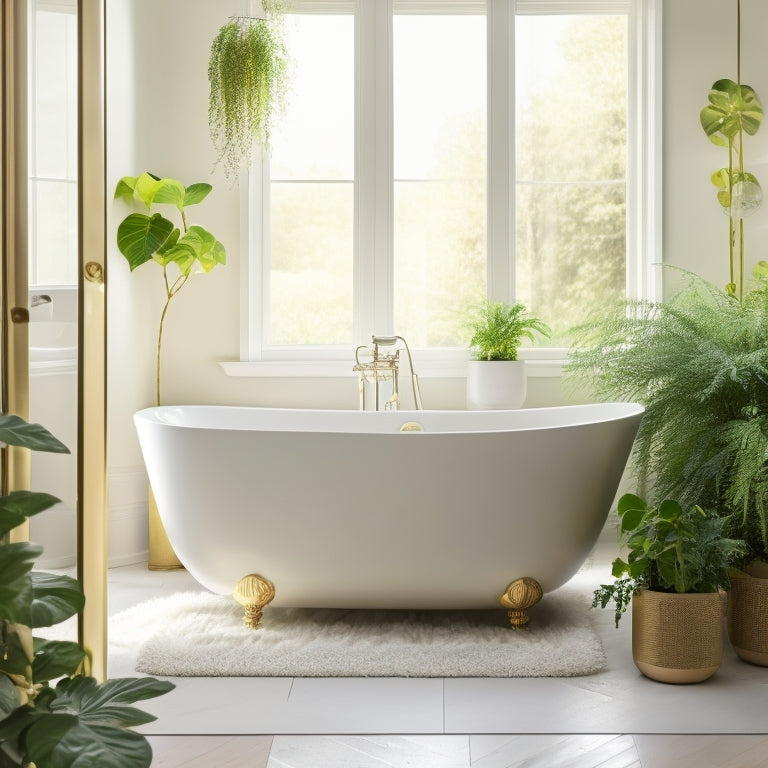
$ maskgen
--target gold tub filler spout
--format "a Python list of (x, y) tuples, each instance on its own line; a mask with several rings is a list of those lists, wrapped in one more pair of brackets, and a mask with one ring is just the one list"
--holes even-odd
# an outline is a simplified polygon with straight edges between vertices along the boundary
[[(399, 358), (400, 348), (393, 349), (401, 341), (408, 357), (415, 410), (423, 410), (417, 374), (414, 371), (412, 357), (406, 340), (400, 336), (372, 336), (372, 346), (361, 345), (356, 348), (354, 371), (360, 373), (360, 410), (400, 410), (399, 379)], [(369, 403), (366, 392), (369, 388), (373, 388), (373, 403)], [(380, 347), (392, 348), (391, 351), (382, 351)], [(364, 355), (368, 359), (361, 359)]]

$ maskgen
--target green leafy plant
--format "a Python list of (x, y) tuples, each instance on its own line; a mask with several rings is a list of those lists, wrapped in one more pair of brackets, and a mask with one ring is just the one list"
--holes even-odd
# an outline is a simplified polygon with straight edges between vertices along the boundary
[[(725, 288), (729, 294), (741, 300), (744, 290), (745, 255), (744, 248), (744, 217), (757, 210), (762, 201), (762, 190), (756, 177), (744, 169), (744, 135), (754, 136), (762, 123), (763, 109), (756, 92), (749, 86), (741, 84), (740, 47), (740, 0), (737, 0), (737, 81), (722, 79), (715, 82), (709, 92), (708, 103), (700, 112), (700, 121), (705, 133), (715, 145), (728, 148), (728, 165), (715, 172), (711, 177), (712, 183), (718, 188), (717, 199), (729, 219), (729, 252), (730, 278)], [(738, 233), (738, 267), (736, 256), (737, 229)]]
[[(116, 186), (114, 197), (132, 205), (138, 202), (143, 204), (149, 213), (133, 212), (120, 223), (117, 232), (117, 244), (120, 251), (126, 258), (132, 271), (146, 262), (153, 261), (162, 268), (166, 299), (160, 316), (156, 360), (156, 402), (160, 406), (161, 356), (164, 323), (171, 301), (184, 286), (195, 271), (209, 272), (218, 264), (226, 264), (225, 248), (210, 232), (198, 225), (187, 225), (187, 208), (203, 201), (213, 188), (208, 183), (198, 183), (185, 187), (183, 183), (171, 178), (160, 178), (146, 172), (137, 177), (124, 176)], [(181, 222), (180, 228), (160, 213), (151, 211), (157, 205), (168, 206), (177, 209)], [(174, 273), (168, 272), (174, 264)]]
[(209, 103), (209, 125), (211, 137), (227, 176), (236, 175), (242, 163), (249, 165), (254, 139), (263, 147), (268, 148), (275, 118), (284, 108), (288, 87), (290, 70), (288, 53), (284, 39), (282, 12), (282, 3), (277, 0), (262, 0), (265, 18), (238, 17), (232, 19), (220, 29), (212, 43), (208, 71), (210, 88)]
[[(67, 576), (32, 572), (34, 561), (42, 554), (42, 547), (30, 542), (9, 543), (9, 531), (30, 517), (48, 509), (59, 500), (47, 493), (16, 491), (0, 498), (0, 767), (33, 766), (44, 768), (97, 765), (101, 768), (145, 768), (151, 764), (152, 750), (145, 737), (129, 728), (153, 721), (155, 717), (129, 705), (173, 690), (174, 684), (149, 677), (116, 679), (100, 683), (83, 673), (87, 656), (77, 642), (42, 639), (33, 635), (34, 630), (60, 623), (83, 609), (84, 597), (77, 581)], [(0, 415), (0, 439), (6, 444), (55, 453), (69, 453), (67, 448), (39, 424), (29, 424), (15, 415)]]
[(576, 345), (571, 351), (567, 375), (586, 380), (599, 398), (626, 399), (640, 402), (646, 410), (632, 451), (639, 471), (652, 480), (651, 501), (674, 497), (685, 506), (698, 503), (726, 518), (728, 533), (747, 542), (746, 559), (768, 559), (768, 263), (761, 262), (755, 270), (755, 284), (740, 302), (709, 282), (690, 274), (688, 285), (667, 302), (625, 301), (593, 317), (575, 330)]
[(470, 344), (473, 360), (517, 360), (518, 349), (524, 337), (534, 341), (534, 332), (545, 336), (549, 335), (550, 329), (543, 321), (528, 314), (525, 306), (521, 303), (509, 304), (487, 300), (478, 307), (469, 323), (472, 334)]
[(594, 593), (593, 607), (606, 607), (612, 600), (615, 607), (615, 623), (617, 627), (633, 596), (640, 588), (664, 592), (689, 593), (713, 592), (730, 587), (728, 571), (731, 562), (743, 549), (743, 542), (723, 536), (724, 519), (714, 514), (709, 514), (696, 504), (686, 510), (675, 500), (665, 499), (656, 506), (649, 506), (645, 500), (634, 494), (624, 494), (618, 502), (621, 543), (628, 548), (627, 561), (617, 557), (612, 564), (612, 575), (617, 579), (613, 584), (600, 586)]

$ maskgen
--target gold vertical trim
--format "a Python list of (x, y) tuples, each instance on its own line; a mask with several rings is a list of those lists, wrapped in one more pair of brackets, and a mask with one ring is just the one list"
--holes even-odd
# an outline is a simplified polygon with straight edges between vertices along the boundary
[(105, 0), (78, 0), (78, 52), (79, 186), (78, 375), (78, 457), (77, 478), (78, 500), (78, 577), (86, 597), (85, 606), (79, 620), (79, 639), (91, 662), (91, 674), (99, 680), (107, 679), (107, 611), (106, 416), (106, 252), (105, 73)]
[[(0, 324), (2, 412), (16, 414), (27, 420), (29, 407), (28, 386), (29, 365), (28, 358), (27, 195), (27, 4), (13, 0), (2, 0), (2, 150), (2, 180), (0, 192), (0, 225), (2, 244), (2, 267), (0, 271), (0, 302), (2, 317)], [(29, 488), (31, 460), (29, 450), (4, 448), (2, 452), (2, 493)], [(28, 539), (28, 522), (11, 532), (11, 541)]]

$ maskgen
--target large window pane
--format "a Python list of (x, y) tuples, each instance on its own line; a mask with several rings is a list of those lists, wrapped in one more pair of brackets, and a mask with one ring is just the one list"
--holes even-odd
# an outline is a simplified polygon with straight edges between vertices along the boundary
[(352, 259), (353, 185), (349, 183), (274, 182), (272, 186), (272, 253), (270, 279), (270, 325), (268, 337), (271, 344), (341, 344), (350, 342), (352, 334)]
[(554, 327), (553, 343), (566, 343), (565, 330), (582, 320), (588, 311), (626, 294), (626, 182), (627, 16), (583, 16), (519, 16), (516, 20), (516, 149), (517, 179), (516, 297)]
[(287, 17), (288, 41), (295, 65), (288, 112), (275, 132), (270, 167), (271, 181), (270, 194), (269, 315), (267, 343), (275, 345), (296, 344), (337, 344), (352, 343), (353, 293), (354, 66), (354, 23), (350, 15), (297, 15)]
[(464, 308), (484, 296), (486, 285), (486, 204), (485, 181), (486, 147), (486, 21), (484, 16), (395, 15), (393, 35), (394, 187), (394, 330), (416, 346), (446, 346), (466, 344)]

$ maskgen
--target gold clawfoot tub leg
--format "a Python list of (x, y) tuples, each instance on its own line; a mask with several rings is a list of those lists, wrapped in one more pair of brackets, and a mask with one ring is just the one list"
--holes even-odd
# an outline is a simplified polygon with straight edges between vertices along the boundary
[(233, 594), (235, 600), (243, 606), (245, 611), (243, 621), (246, 626), (254, 629), (258, 627), (262, 614), (262, 609), (275, 598), (275, 586), (267, 579), (257, 574), (251, 574), (242, 578), (238, 583)]
[(524, 577), (515, 580), (509, 584), (499, 601), (503, 607), (507, 608), (510, 624), (513, 629), (518, 629), (528, 625), (529, 617), (526, 611), (542, 598), (543, 592), (539, 583), (531, 577)]

